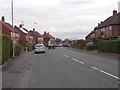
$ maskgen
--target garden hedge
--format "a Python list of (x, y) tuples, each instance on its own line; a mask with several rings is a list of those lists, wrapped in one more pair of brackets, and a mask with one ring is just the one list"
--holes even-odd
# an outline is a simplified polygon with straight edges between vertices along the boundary
[(28, 51), (32, 51), (34, 49), (34, 45), (32, 44), (30, 44), (27, 46), (28, 50)]
[(22, 48), (23, 48), (21, 44), (17, 42), (17, 43), (14, 44), (14, 46), (15, 56), (19, 56), (21, 54)]
[(100, 40), (98, 43), (98, 51), (103, 52), (108, 52), (115, 53), (119, 53), (120, 55), (120, 40), (116, 39), (118, 40)]
[[(12, 52), (13, 54), (12, 50), (13, 52), (12, 47), (12, 40), (8, 37), (6, 35), (2, 35), (2, 50), (0, 50), (2, 53), (2, 64), (4, 64), (8, 59), (12, 57)], [(18, 42), (14, 44), (14, 46), (15, 56), (21, 55), (20, 54), (23, 47), (20, 43), (19, 44)]]
[(6, 63), (4, 62), (7, 61), (12, 55), (12, 42), (9, 37), (5, 36), (7, 35), (2, 35), (2, 64)]

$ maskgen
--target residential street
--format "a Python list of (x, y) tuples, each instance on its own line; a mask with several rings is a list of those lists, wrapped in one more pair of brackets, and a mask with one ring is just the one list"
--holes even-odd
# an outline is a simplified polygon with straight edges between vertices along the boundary
[(32, 52), (23, 54), (15, 59), (13, 62), (11, 62), (3, 68), (3, 88), (116, 88), (118, 87), (117, 82), (118, 84), (118, 60), (116, 55), (116, 57), (101, 55), (93, 53), (91, 54), (85, 52), (73, 50), (68, 48), (60, 47), (59, 48), (48, 50), (47, 48), (45, 54), (35, 54)]

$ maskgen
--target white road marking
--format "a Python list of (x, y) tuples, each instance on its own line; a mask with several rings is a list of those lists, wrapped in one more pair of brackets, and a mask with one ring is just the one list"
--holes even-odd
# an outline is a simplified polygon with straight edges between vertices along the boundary
[(102, 70), (95, 67), (91, 67), (94, 69), (101, 72), (102, 73), (103, 73), (112, 77), (119, 80), (120, 78), (107, 72)]
[(117, 79), (120, 79), (120, 78), (116, 76), (109, 73), (102, 70), (99, 71), (110, 76)]
[(92, 69), (99, 70), (99, 69), (95, 67), (91, 67), (94, 68)]
[(71, 59), (79, 63), (84, 64), (85, 64), (85, 63), (76, 59), (73, 58)]
[(77, 60), (73, 58), (71, 59), (77, 62), (79, 60)]
[(65, 57), (69, 57), (70, 56), (64, 55)]
[(77, 61), (80, 62), (78, 63), (85, 64), (85, 63), (81, 61)]

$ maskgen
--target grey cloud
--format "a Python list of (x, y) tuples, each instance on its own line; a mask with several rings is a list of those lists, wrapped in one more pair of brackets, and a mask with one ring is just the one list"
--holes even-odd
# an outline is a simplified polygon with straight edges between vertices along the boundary
[[(97, 24), (98, 23), (102, 20), (104, 20), (112, 14), (112, 10), (113, 10), (116, 4), (111, 1), (111, 3), (104, 3), (100, 0), (102, 3), (98, 3), (98, 1), (95, 2), (95, 0), (57, 0), (61, 2), (58, 3), (49, 5), (49, 3), (45, 4), (45, 1), (48, 1), (46, 0), (42, 3), (46, 5), (42, 5), (40, 2), (44, 0), (14, 0), (14, 23), (16, 24), (20, 24), (21, 21), (23, 21), (25, 25), (26, 28), (31, 29), (34, 27), (34, 22), (37, 22), (36, 27), (35, 25), (36, 29), (37, 30), (41, 33), (45, 32), (43, 31), (47, 31), (49, 32), (57, 37), (66, 38), (66, 37), (73, 38), (79, 37), (80, 38), (84, 38)], [(9, 22), (11, 22), (11, 17), (10, 0), (0, 0), (0, 6), (2, 6), (2, 9), (0, 9), (0, 16), (4, 14), (8, 21)], [(55, 2), (55, 0), (51, 0), (51, 2)], [(116, 1), (118, 0), (114, 0)]]
[(118, 3), (118, 10), (120, 13), (120, 0)]

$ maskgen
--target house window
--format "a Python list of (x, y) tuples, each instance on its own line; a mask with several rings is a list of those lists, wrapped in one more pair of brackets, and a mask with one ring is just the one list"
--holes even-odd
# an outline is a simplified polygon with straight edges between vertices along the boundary
[(109, 30), (112, 30), (112, 26), (109, 26)]
[(106, 30), (108, 30), (108, 27), (106, 27)]
[(29, 38), (26, 34), (26, 40), (30, 39)]
[(30, 39), (33, 40), (33, 36), (30, 36)]
[(11, 36), (15, 37), (16, 35), (16, 33), (12, 32), (11, 31)]
[(18, 33), (16, 33), (16, 37), (20, 37), (20, 34)]
[(105, 29), (104, 27), (102, 31), (103, 31), (104, 33)]

